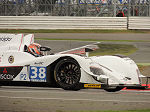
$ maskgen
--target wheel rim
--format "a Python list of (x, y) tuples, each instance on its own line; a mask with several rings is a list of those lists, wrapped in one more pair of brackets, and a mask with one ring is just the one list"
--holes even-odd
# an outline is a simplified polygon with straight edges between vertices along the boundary
[(58, 81), (62, 84), (69, 85), (73, 85), (77, 83), (78, 81), (79, 83), (80, 77), (80, 68), (76, 63), (70, 62), (66, 62), (61, 64), (60, 65), (57, 70), (56, 72), (57, 80)]

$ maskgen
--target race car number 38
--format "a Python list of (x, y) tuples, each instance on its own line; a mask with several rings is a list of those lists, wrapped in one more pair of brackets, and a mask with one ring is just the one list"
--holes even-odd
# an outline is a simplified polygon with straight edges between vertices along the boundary
[(30, 81), (41, 82), (46, 82), (46, 67), (37, 67), (31, 66), (30, 69), (30, 77), (29, 75)]

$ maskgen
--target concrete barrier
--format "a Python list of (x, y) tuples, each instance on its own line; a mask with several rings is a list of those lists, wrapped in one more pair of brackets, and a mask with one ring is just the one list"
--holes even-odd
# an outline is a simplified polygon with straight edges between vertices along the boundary
[(127, 19), (125, 16), (124, 18), (120, 17), (77, 17), (59, 16), (0, 16), (0, 29), (127, 29)]
[(128, 29), (141, 29), (150, 30), (150, 17), (130, 17), (129, 20), (129, 25)]
[(0, 29), (125, 29), (123, 30), (130, 29), (150, 29), (150, 17), (129, 17), (128, 21), (127, 22), (127, 17), (80, 17), (62, 16), (0, 16)]

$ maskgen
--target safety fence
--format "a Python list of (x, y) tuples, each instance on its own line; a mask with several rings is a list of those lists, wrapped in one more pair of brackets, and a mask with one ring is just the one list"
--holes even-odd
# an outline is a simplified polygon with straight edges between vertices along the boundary
[(121, 10), (127, 18), (127, 16), (150, 16), (150, 0), (0, 0), (0, 16), (76, 16), (95, 17), (116, 17), (118, 12)]
[(0, 16), (0, 29), (150, 29), (150, 17), (128, 17), (130, 18), (124, 17), (78, 17), (60, 16)]

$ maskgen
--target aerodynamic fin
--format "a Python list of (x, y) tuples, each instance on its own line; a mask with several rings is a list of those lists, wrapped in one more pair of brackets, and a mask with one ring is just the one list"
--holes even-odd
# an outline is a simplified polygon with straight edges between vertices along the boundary
[(88, 49), (95, 50), (99, 48), (97, 45), (98, 44), (101, 42), (98, 42), (84, 46), (76, 48), (69, 50), (63, 51), (56, 54), (78, 54), (82, 55), (86, 53), (86, 47)]

